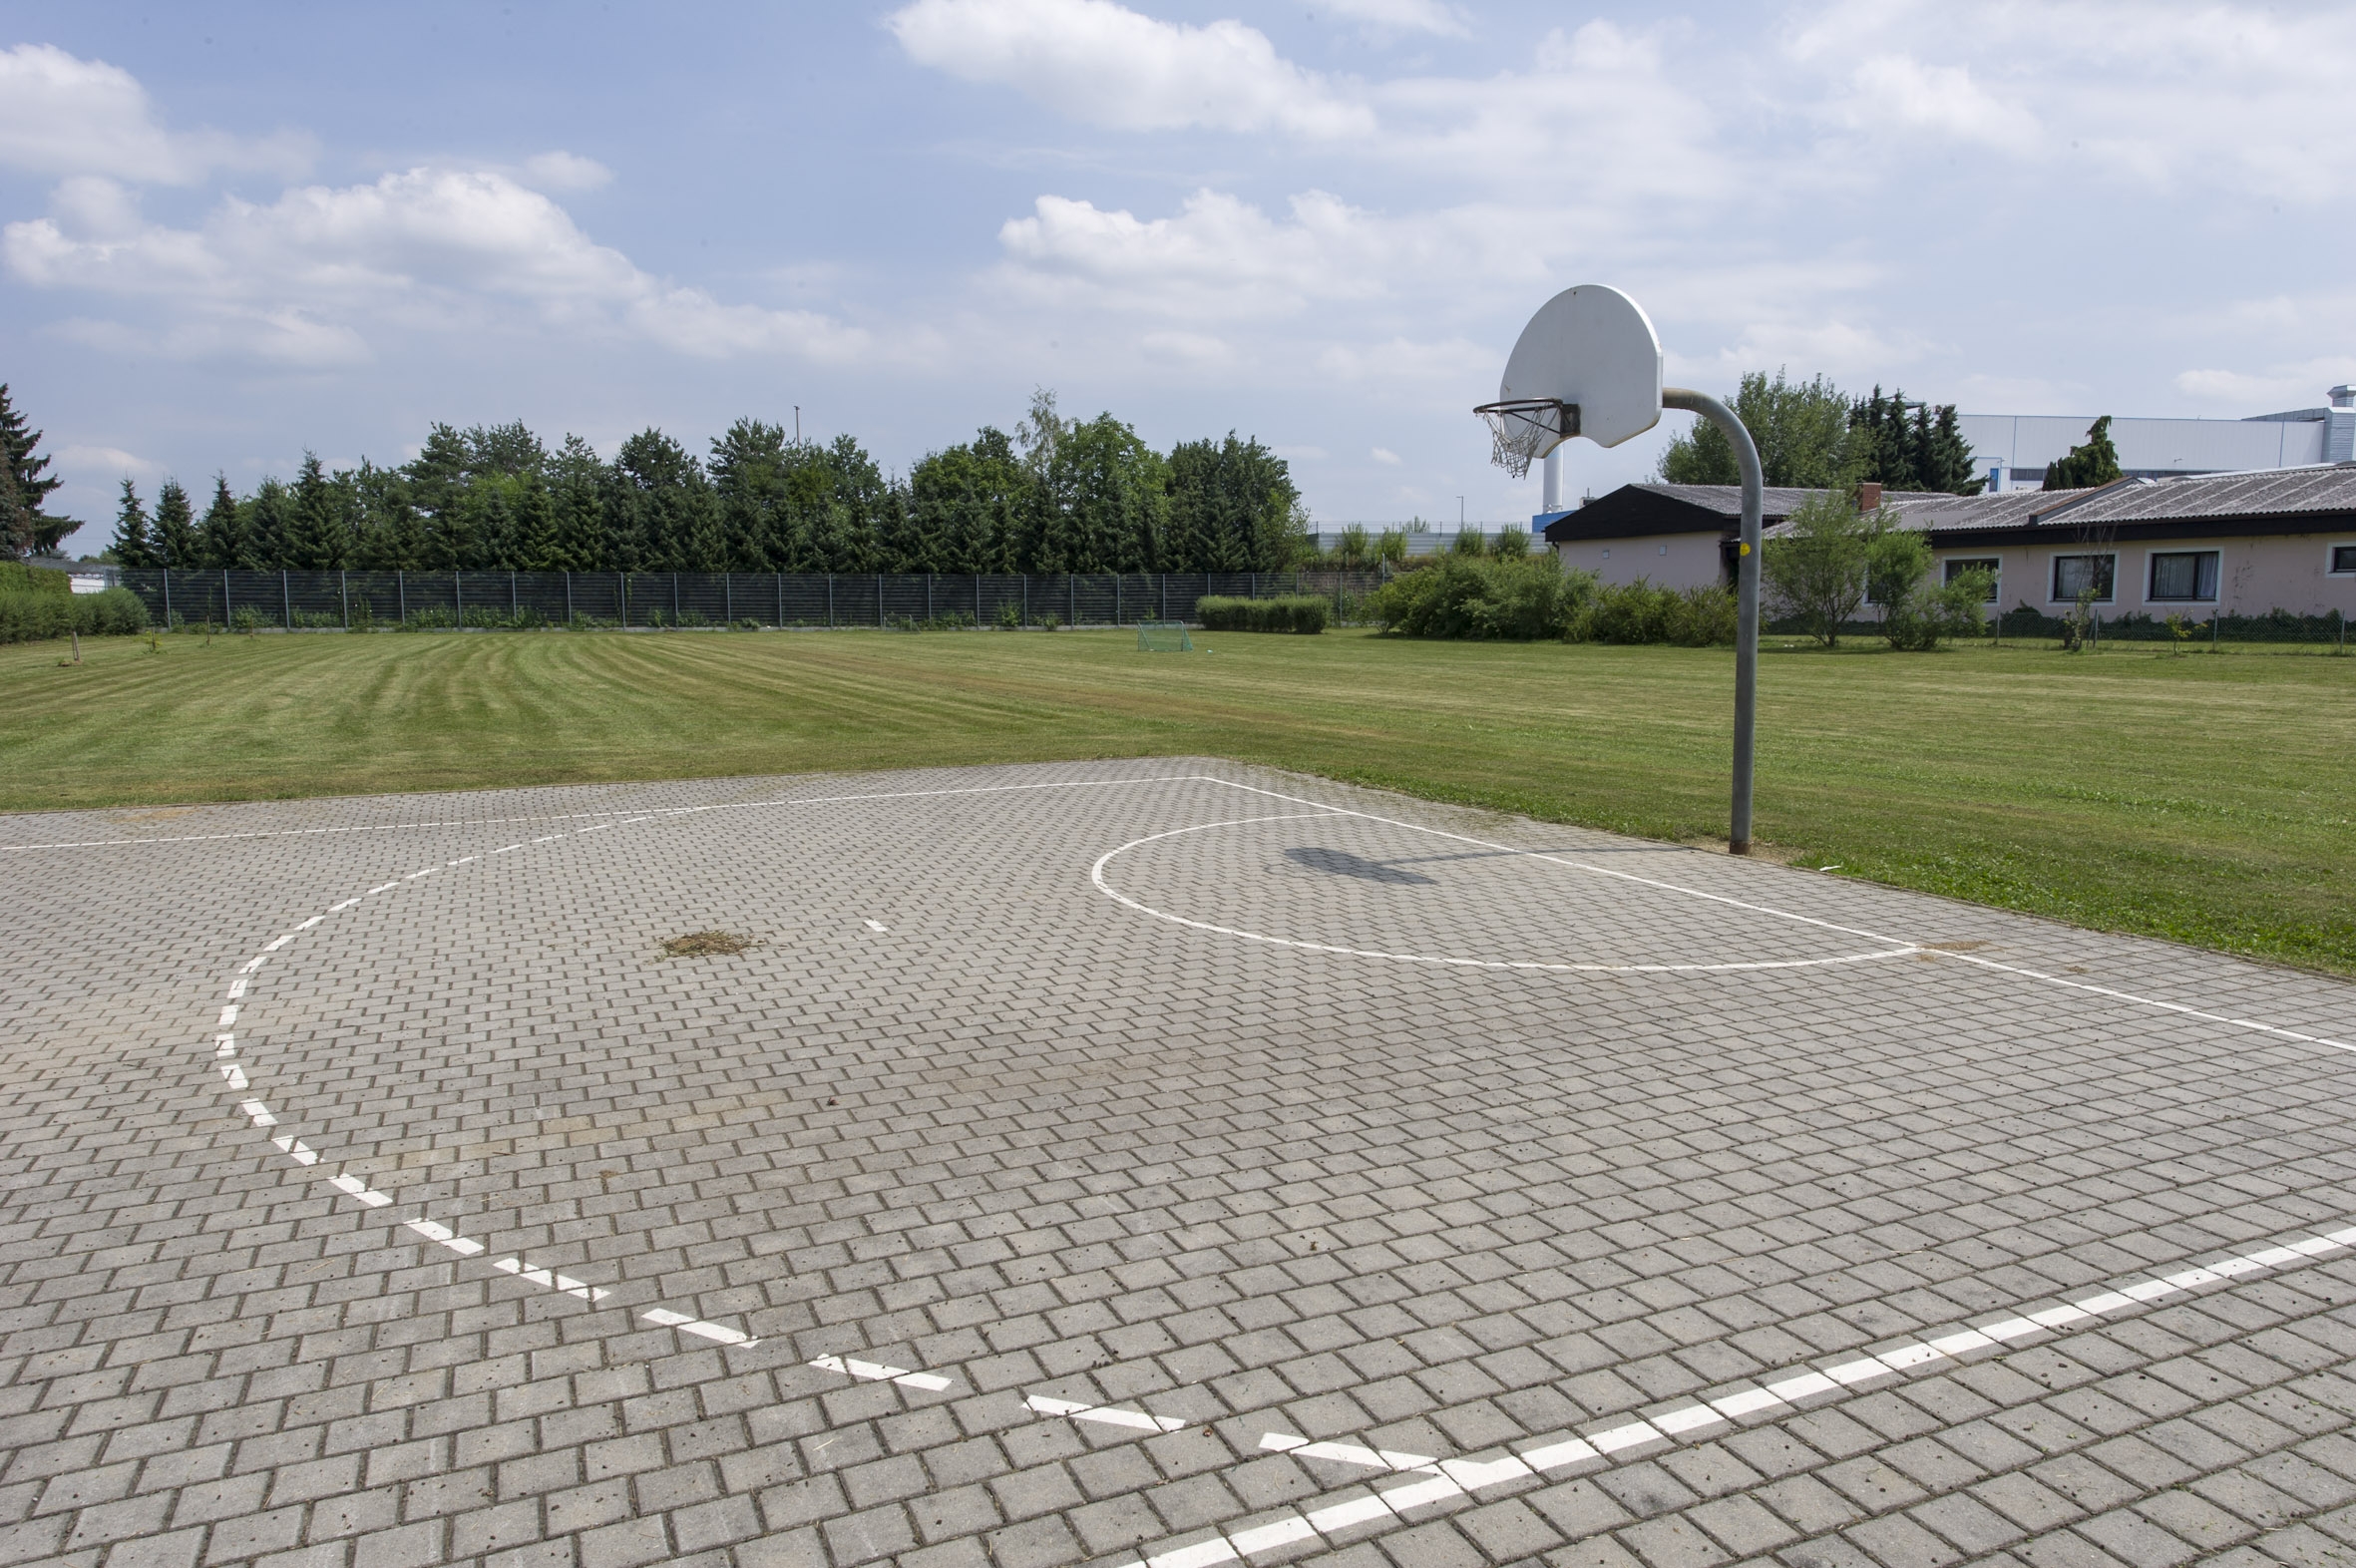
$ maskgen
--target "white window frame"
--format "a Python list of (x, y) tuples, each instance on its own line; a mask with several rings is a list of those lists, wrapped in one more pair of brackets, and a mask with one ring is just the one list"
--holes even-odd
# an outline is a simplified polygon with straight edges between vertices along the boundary
[[(2327, 544), (2325, 551), (2326, 575), (2343, 577), (2356, 576), (2356, 541)], [(2351, 552), (2350, 566), (2342, 567), (2336, 564), (2342, 551)]]
[(2002, 557), (1953, 557), (1941, 562), (1941, 586), (1952, 583), (1959, 567), (1968, 570), (1987, 569), (1991, 580), (1989, 590), (1983, 602), (1992, 603), (2000, 602), (2002, 588)]
[(2057, 553), (2051, 558), (2047, 575), (2049, 593), (2048, 603), (2069, 604), (2076, 602), (2076, 595), (2060, 596), (2058, 583), (2060, 564), (2066, 560), (2093, 560), (2108, 559), (2110, 563), (2111, 592), (2097, 595), (2092, 602), (2103, 604), (2116, 603), (2118, 587), (2118, 553), (2114, 551), (2072, 551)]
[[(2145, 601), (2154, 604), (2213, 604), (2218, 602), (2222, 585), (2221, 551), (2214, 549), (2192, 549), (2188, 550), (2154, 550), (2147, 552), (2147, 566), (2145, 576)], [(2164, 556), (2209, 557), (2213, 562), (2211, 591), (2204, 595), (2197, 592), (2184, 596), (2160, 596), (2155, 591), (2158, 559)], [(2200, 573), (2195, 567), (2195, 588)]]

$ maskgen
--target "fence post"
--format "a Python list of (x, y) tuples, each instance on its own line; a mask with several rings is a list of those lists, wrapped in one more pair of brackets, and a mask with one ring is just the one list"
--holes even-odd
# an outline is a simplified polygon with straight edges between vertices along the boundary
[(511, 619), (517, 618), (520, 613), (520, 602), (518, 592), (517, 573), (512, 568), (510, 573), (511, 602)]
[(977, 629), (981, 628), (982, 623), (982, 576), (978, 571), (974, 576), (974, 616)]
[(290, 590), (288, 584), (288, 573), (282, 568), (281, 573), (282, 613), (285, 629), (292, 630)]
[(830, 572), (827, 576), (827, 595), (828, 626), (831, 630), (835, 625), (835, 608), (834, 576)]
[(673, 627), (680, 623), (679, 574), (674, 570), (671, 575), (671, 581), (674, 614)]
[(934, 617), (934, 602), (933, 597), (934, 574), (929, 571), (926, 575), (926, 599), (927, 621), (930, 622)]
[(164, 568), (162, 588), (163, 591), (164, 625), (167, 630), (171, 630), (173, 623), (171, 601), (170, 569)]
[(877, 602), (878, 624), (879, 630), (885, 626), (885, 618), (883, 585), (883, 574), (875, 574), (875, 582)]
[(723, 572), (724, 618), (729, 625), (733, 625), (732, 574)]
[(1067, 597), (1067, 624), (1077, 628), (1076, 608), (1076, 574), (1066, 572)]
[(574, 603), (571, 573), (569, 569), (564, 572), (564, 582), (566, 612), (566, 619), (569, 626), (575, 617)]
[(454, 629), (464, 630), (463, 604), (463, 585), (459, 571), (454, 568), (453, 575), (454, 608)]
[(1114, 584), (1115, 591), (1115, 612), (1114, 623), (1116, 627), (1122, 623), (1122, 587), (1121, 576), (1116, 571)]
[(406, 625), (405, 571), (396, 568), (397, 606), (400, 623)]
[(782, 572), (777, 572), (775, 577), (776, 623), (781, 630), (784, 624), (784, 606), (782, 587)]
[(1029, 576), (1027, 572), (1021, 575), (1020, 582), (1021, 623), (1027, 625), (1029, 619), (1027, 606), (1028, 598), (1027, 591)]
[(1257, 599), (1257, 574), (1254, 572), (1249, 574), (1248, 590), (1248, 598)]
[(348, 570), (339, 568), (339, 596), (343, 624), (343, 628), (348, 632), (350, 624), (348, 596)]
[(617, 601), (619, 622), (622, 629), (626, 629), (628, 625), (627, 592), (626, 573), (617, 571)]
[(1168, 573), (1160, 574), (1159, 590), (1159, 618), (1165, 621), (1169, 618), (1167, 603)]

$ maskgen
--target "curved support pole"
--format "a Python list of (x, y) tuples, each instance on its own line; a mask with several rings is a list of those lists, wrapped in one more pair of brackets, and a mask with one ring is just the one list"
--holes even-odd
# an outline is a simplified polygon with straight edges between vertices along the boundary
[(1662, 394), (1663, 407), (1695, 413), (1711, 421), (1727, 438), (1736, 455), (1742, 482), (1742, 514), (1738, 568), (1738, 625), (1735, 720), (1730, 849), (1736, 855), (1749, 854), (1752, 832), (1760, 599), (1761, 541), (1763, 512), (1763, 470), (1756, 446), (1747, 429), (1726, 405), (1707, 394), (1686, 389), (1664, 387)]

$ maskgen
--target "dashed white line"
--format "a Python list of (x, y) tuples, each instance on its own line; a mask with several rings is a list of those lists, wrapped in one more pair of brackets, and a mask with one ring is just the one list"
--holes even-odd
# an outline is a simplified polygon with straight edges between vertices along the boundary
[(1192, 1423), (1182, 1419), (1153, 1415), (1143, 1412), (1090, 1405), (1082, 1402), (1031, 1394), (1025, 1401), (1028, 1408), (1039, 1413), (1157, 1433), (1178, 1430)]
[(823, 1355), (807, 1364), (811, 1367), (869, 1380), (885, 1380), (930, 1391), (941, 1391), (953, 1385), (954, 1378), (855, 1359)]
[(642, 1321), (669, 1328), (731, 1346), (750, 1346), (760, 1343), (758, 1339), (722, 1325), (715, 1324), (665, 1309), (655, 1308), (640, 1314)]
[[(612, 1292), (515, 1257), (496, 1260), (492, 1266), (527, 1283), (595, 1304), (609, 1298)], [(247, 993), (248, 980), (268, 958), (300, 934), (320, 926), (325, 914), (311, 916), (272, 941), (237, 970), (226, 990), (217, 1026), (225, 1031), (236, 1023), (239, 999)], [(658, 1308), (641, 1314), (644, 1321), (732, 1346), (748, 1347), (759, 1343), (757, 1338), (727, 1327)], [(409, 1230), (465, 1258), (485, 1252), (485, 1244), (462, 1236), (439, 1222), (423, 1216), (402, 1222)], [(372, 1209), (392, 1205), (394, 1198), (372, 1187), (361, 1177), (346, 1171), (325, 1178), (330, 1187)], [(235, 1055), (235, 1034), (225, 1032), (214, 1035), (216, 1064), (227, 1087), (240, 1092), (252, 1087), (242, 1064), (229, 1058)], [(426, 867), (329, 906), (329, 915), (351, 909), (366, 898), (482, 858), (469, 855), (440, 866)], [(269, 1141), (298, 1165), (307, 1168), (319, 1164), (319, 1153), (291, 1134), (278, 1134)], [(257, 1130), (278, 1126), (278, 1119), (260, 1099), (246, 1099), (238, 1106)], [(949, 1379), (905, 1372), (898, 1379), (920, 1386), (949, 1386)], [(573, 835), (564, 832), (530, 840), (544, 845)], [(507, 850), (526, 848), (521, 842)]]

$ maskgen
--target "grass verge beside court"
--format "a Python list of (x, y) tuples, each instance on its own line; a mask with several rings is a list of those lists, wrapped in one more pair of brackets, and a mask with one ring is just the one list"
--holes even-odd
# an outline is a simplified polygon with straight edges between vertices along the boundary
[[(535, 634), (195, 637), (87, 642), (81, 666), (59, 666), (54, 645), (0, 648), (0, 810), (112, 806), (542, 784), (1202, 753), (1655, 838), (1724, 842), (1732, 660), (1722, 649), (1412, 642), (1351, 631), (1314, 638), (1205, 634), (1197, 654), (1141, 654), (1123, 633)], [(2138, 647), (2085, 656), (1975, 645), (1931, 655), (1772, 651), (1763, 658), (1757, 830), (1777, 858), (2008, 908), (2356, 976), (2356, 658), (2167, 656)]]

